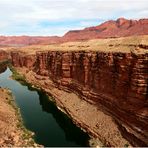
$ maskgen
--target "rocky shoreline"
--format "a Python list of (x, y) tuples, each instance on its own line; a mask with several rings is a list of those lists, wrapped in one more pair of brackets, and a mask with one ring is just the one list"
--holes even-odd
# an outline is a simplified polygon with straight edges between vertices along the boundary
[(123, 147), (127, 145), (129, 146), (130, 144), (121, 134), (116, 123), (115, 122), (112, 117), (106, 114), (99, 108), (93, 104), (90, 103), (84, 100), (77, 95), (72, 92), (67, 91), (63, 90), (54, 84), (49, 78), (49, 77), (44, 76), (40, 76), (33, 72), (34, 71), (29, 71), (25, 68), (15, 68), (20, 75), (24, 77), (28, 83), (32, 84), (32, 87), (36, 87), (42, 90), (48, 94), (50, 97), (51, 95), (54, 100), (53, 100), (58, 108), (65, 113), (72, 119), (73, 123), (89, 134), (91, 138), (90, 142), (90, 146), (114, 146), (114, 147), (118, 146)]
[(5, 88), (0, 88), (0, 147), (21, 147), (28, 146), (39, 147), (39, 145), (34, 142), (33, 137), (34, 134), (26, 129), (23, 125), (23, 123), (19, 109), (16, 105), (13, 97), (11, 91)]

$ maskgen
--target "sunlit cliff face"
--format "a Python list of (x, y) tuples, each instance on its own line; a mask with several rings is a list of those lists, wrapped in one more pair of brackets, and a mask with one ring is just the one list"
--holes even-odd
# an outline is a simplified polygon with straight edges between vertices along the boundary
[[(145, 127), (147, 122), (146, 123), (147, 110), (145, 106), (147, 104), (146, 100), (147, 96), (147, 90), (148, 86), (147, 81), (147, 59), (148, 61), (147, 45), (144, 39), (140, 38), (130, 37), (132, 38), (112, 39), (106, 40), (91, 41), (80, 46), (79, 43), (71, 43), (73, 46), (69, 44), (64, 44), (59, 47), (54, 50), (53, 46), (47, 50), (30, 53), (29, 51), (24, 54), (20, 52), (12, 52), (11, 54), (12, 64), (16, 67), (25, 67), (29, 70), (33, 70), (36, 74), (49, 77), (58, 87), (63, 86), (72, 91), (77, 92), (81, 96), (85, 98), (88, 102), (92, 102), (96, 104), (101, 104), (118, 123), (124, 136), (128, 138), (131, 143), (136, 146), (148, 144), (145, 138), (146, 131)], [(89, 42), (98, 44), (91, 45)], [(64, 49), (64, 47), (67, 49), (69, 48), (69, 51)]]

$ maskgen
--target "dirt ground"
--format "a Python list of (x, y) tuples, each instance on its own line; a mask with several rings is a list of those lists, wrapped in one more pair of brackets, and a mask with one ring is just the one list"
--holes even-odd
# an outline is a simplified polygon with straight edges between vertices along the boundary
[(15, 104), (12, 96), (10, 90), (6, 89), (0, 88), (0, 147), (4, 147), (25, 146), (37, 146), (34, 142), (31, 137), (31, 132), (27, 131), (23, 126), (21, 120), (18, 109)]

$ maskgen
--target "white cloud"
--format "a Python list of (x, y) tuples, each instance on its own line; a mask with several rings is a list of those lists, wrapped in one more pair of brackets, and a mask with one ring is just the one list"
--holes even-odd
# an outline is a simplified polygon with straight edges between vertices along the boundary
[[(11, 35), (13, 34), (18, 35), (22, 34), (37, 35), (62, 34), (69, 29), (79, 29), (90, 26), (90, 25), (96, 25), (97, 20), (101, 22), (102, 20), (115, 19), (119, 17), (134, 18), (138, 19), (139, 18), (148, 18), (148, 4), (147, 0), (123, 0), (125, 1), (117, 0), (0, 0), (0, 34), (4, 34)], [(39, 26), (38, 24), (43, 21), (50, 22), (55, 22), (59, 23), (56, 27), (52, 25), (50, 26)], [(76, 26), (69, 21), (71, 20), (80, 21)], [(67, 22), (68, 26), (60, 26), (61, 21)]]

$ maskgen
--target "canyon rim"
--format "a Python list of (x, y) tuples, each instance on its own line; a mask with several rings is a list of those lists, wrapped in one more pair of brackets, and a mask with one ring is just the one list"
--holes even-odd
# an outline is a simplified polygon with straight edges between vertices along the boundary
[[(70, 30), (62, 36), (41, 36), (43, 35), (32, 36), (28, 35), (10, 36), (0, 35), (0, 42), (0, 124), (1, 131), (0, 134), (0, 146), (31, 146), (35, 147), (50, 146), (48, 142), (50, 138), (42, 143), (36, 140), (39, 133), (31, 131), (27, 126), (27, 120), (24, 119), (24, 115), (22, 109), (18, 104), (16, 95), (17, 89), (11, 90), (11, 87), (5, 88), (3, 74), (8, 75), (9, 68), (12, 72), (12, 76), (6, 79), (14, 79), (26, 88), (26, 84), (30, 93), (35, 93), (35, 96), (39, 96), (38, 105), (42, 106), (42, 112), (51, 112), (53, 117), (50, 122), (53, 129), (59, 125), (60, 129), (66, 140), (65, 146), (120, 147), (148, 147), (148, 56), (148, 19), (141, 17), (138, 19), (128, 19), (122, 17), (120, 18), (106, 21), (95, 26), (82, 29)], [(63, 127), (65, 122), (66, 124), (78, 131), (78, 135), (84, 137), (80, 143), (81, 137), (77, 137), (71, 136), (67, 138), (74, 131), (68, 132), (69, 128)], [(11, 104), (12, 94), (14, 99), (15, 107)], [(28, 109), (34, 97), (32, 97), (28, 103)], [(44, 27), (48, 27), (48, 23), (44, 22)], [(39, 137), (45, 137), (43, 131)], [(57, 26), (53, 21), (50, 26)], [(61, 114), (55, 115), (58, 109)], [(33, 126), (37, 127), (39, 125), (34, 122)], [(24, 141), (23, 133), (27, 134)], [(54, 104), (54, 107), (49, 106), (50, 103)], [(61, 5), (56, 5), (56, 7), (61, 8)], [(71, 23), (78, 24), (72, 20)], [(22, 92), (18, 92), (20, 97)], [(55, 120), (55, 124), (52, 124), (53, 120)], [(65, 25), (67, 23), (60, 21)], [(29, 91), (24, 91), (25, 93), (29, 93)], [(33, 24), (38, 20), (34, 20)], [(44, 104), (49, 103), (47, 106)], [(11, 121), (13, 126), (11, 127)], [(39, 115), (44, 115), (44, 113)]]

